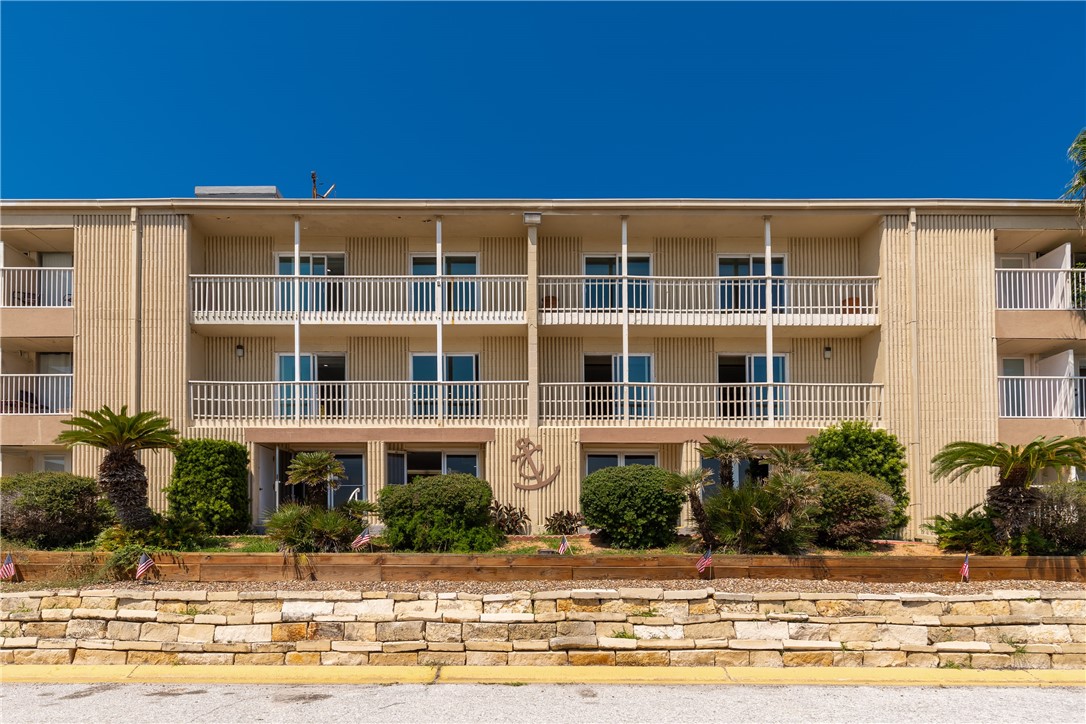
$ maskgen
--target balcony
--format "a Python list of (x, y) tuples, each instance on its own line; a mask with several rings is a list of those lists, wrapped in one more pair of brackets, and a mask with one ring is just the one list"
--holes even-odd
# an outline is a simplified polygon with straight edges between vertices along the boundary
[(15, 308), (70, 308), (72, 304), (72, 285), (73, 269), (57, 267), (0, 267), (0, 306)]
[(996, 293), (997, 309), (1030, 311), (1043, 310), (1086, 310), (1086, 269), (996, 269)]
[(999, 414), (1001, 418), (1058, 419), (1086, 419), (1086, 377), (1024, 376), (1002, 376), (998, 378), (999, 390)]
[(72, 374), (0, 374), (0, 415), (53, 415), (70, 414), (72, 410)]
[(189, 385), (191, 415), (195, 423), (229, 422), (249, 425), (316, 424), (337, 424), (359, 426), (382, 425), (523, 425), (527, 418), (527, 381), (442, 382), (403, 382), (363, 381), (337, 382), (223, 382), (191, 381)]
[[(874, 326), (878, 324), (878, 277), (782, 277), (769, 280), (759, 277), (627, 277), (626, 294), (630, 325), (681, 325), (700, 326), (745, 325), (761, 326), (767, 323), (767, 300), (771, 301), (773, 324), (787, 326)], [(623, 282), (621, 277), (547, 276), (540, 278), (540, 301), (541, 323), (553, 325), (564, 324), (604, 325), (621, 323), (623, 312)]]
[(296, 290), (301, 304), (294, 304), (295, 286), (293, 276), (191, 275), (192, 322), (219, 324), (291, 324), (300, 307), (300, 322), (311, 324), (432, 324), (438, 322), (438, 290), (442, 291), (443, 322), (448, 323), (481, 324), (525, 324), (525, 276), (447, 276), (441, 278), (441, 289), (437, 277), (404, 276), (356, 277), (345, 276), (301, 277)]
[(586, 425), (652, 427), (656, 426), (783, 427), (821, 427), (844, 420), (865, 420), (879, 426), (882, 419), (882, 386), (877, 384), (757, 384), (579, 383), (550, 383), (541, 385), (541, 424), (558, 426)]

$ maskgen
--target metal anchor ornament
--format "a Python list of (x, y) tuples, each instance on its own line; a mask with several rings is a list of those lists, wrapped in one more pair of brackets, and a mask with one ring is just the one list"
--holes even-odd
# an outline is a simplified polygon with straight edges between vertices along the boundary
[(542, 447), (534, 444), (528, 437), (517, 439), (516, 445), (518, 452), (510, 460), (515, 463), (519, 463), (518, 472), (521, 478), (528, 481), (536, 481), (531, 484), (513, 482), (514, 487), (521, 490), (538, 490), (551, 484), (561, 471), (561, 466), (555, 466), (552, 473), (546, 477), (543, 469), (533, 458), (534, 454), (543, 452)]

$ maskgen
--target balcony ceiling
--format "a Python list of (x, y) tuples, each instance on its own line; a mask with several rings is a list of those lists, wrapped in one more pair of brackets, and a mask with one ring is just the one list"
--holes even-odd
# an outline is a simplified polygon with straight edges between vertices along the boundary
[(1045, 357), (1069, 350), (1073, 351), (1076, 357), (1086, 356), (1086, 340), (1080, 340), (1024, 339), (998, 340), (997, 347), (999, 356), (1010, 356), (1036, 354)]
[(22, 251), (51, 252), (72, 252), (74, 247), (74, 228), (0, 228), (0, 240)]
[(73, 342), (72, 337), (42, 337), (38, 338), (30, 337), (13, 337), (3, 336), (3, 346), (5, 351), (20, 352), (72, 352)]
[(1064, 243), (1071, 243), (1074, 251), (1086, 251), (1086, 239), (1079, 230), (1037, 229), (1016, 229), (1012, 230), (1000, 229), (995, 232), (995, 252), (1000, 253), (1026, 253), (1030, 252), (1045, 253)]

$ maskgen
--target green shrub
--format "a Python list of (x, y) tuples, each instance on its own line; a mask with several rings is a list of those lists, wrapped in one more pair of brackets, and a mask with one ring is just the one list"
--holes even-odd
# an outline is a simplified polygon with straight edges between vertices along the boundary
[(165, 491), (170, 512), (177, 516), (193, 518), (203, 523), (209, 533), (223, 535), (247, 532), (250, 526), (248, 456), (245, 446), (231, 441), (207, 439), (188, 439), (182, 441), (174, 451), (175, 463), (171, 480)]
[(91, 540), (113, 519), (112, 510), (100, 495), (98, 487), (93, 479), (60, 472), (38, 472), (34, 473), (20, 473), (0, 479), (0, 519), (5, 537), (43, 548), (54, 548), (74, 545)]
[(118, 551), (124, 549), (149, 552), (160, 551), (198, 551), (210, 542), (203, 523), (193, 518), (173, 515), (164, 516), (154, 513), (154, 522), (150, 528), (140, 529), (127, 529), (117, 525), (106, 529), (97, 537), (96, 548), (108, 551)]
[(776, 473), (763, 484), (749, 483), (734, 489), (722, 488), (718, 494), (708, 499), (705, 504), (709, 525), (720, 540), (740, 553), (770, 553), (793, 554), (802, 552), (811, 546), (817, 534), (817, 526), (811, 517), (817, 512), (817, 490), (809, 476), (793, 473)]
[(631, 465), (601, 469), (587, 476), (582, 483), (580, 501), (585, 523), (588, 527), (598, 530), (606, 542), (618, 548), (649, 548), (665, 546), (675, 540), (678, 521), (685, 497), (666, 488), (668, 483), (676, 474), (654, 466)]
[(887, 484), (894, 501), (894, 507), (885, 534), (892, 534), (907, 524), (909, 519), (907, 512), (909, 497), (904, 476), (906, 450), (892, 433), (881, 429), (874, 429), (867, 421), (846, 421), (823, 429), (819, 434), (808, 438), (811, 457), (816, 465), (824, 470), (867, 474)]
[(1046, 484), (1040, 488), (1041, 499), (1033, 514), (1032, 527), (1045, 540), (1041, 549), (1030, 552), (1039, 555), (1078, 555), (1086, 552), (1086, 481), (1064, 481)]
[(547, 533), (554, 535), (571, 535), (576, 534), (584, 523), (584, 519), (581, 514), (568, 511), (558, 511), (547, 518), (545, 522), (545, 529)]
[(502, 543), (504, 536), (493, 524), (490, 513), (490, 506), (493, 499), (491, 488), (486, 482), (468, 474), (449, 474), (429, 477), (420, 477), (403, 486), (388, 486), (382, 489), (379, 496), (380, 515), (386, 526), (382, 540), (395, 550), (470, 552), (489, 550)]
[(342, 510), (292, 504), (285, 504), (266, 518), (266, 534), (276, 545), (278, 550), (289, 553), (341, 552), (350, 551), (350, 544), (365, 527)]
[(526, 534), (530, 529), (531, 520), (524, 507), (516, 507), (511, 504), (501, 504), (493, 499), (490, 510), (492, 520), (496, 528), (506, 535), (519, 535)]
[(822, 471), (811, 476), (818, 489), (819, 509), (814, 518), (818, 526), (818, 539), (820, 544), (834, 548), (855, 549), (867, 547), (871, 539), (879, 537), (886, 529), (893, 511), (894, 503), (887, 485), (874, 477), (861, 473), (849, 473)]

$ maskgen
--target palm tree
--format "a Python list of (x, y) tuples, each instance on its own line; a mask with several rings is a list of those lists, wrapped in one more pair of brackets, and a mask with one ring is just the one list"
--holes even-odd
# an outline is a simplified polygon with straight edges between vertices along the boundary
[(98, 482), (115, 510), (122, 527), (129, 529), (145, 529), (154, 525), (154, 515), (148, 505), (147, 480), (146, 470), (137, 457), (137, 453), (142, 450), (170, 449), (178, 445), (178, 432), (170, 427), (170, 421), (152, 411), (145, 411), (129, 417), (126, 405), (116, 413), (107, 405), (96, 411), (81, 410), (81, 415), (61, 423), (76, 428), (62, 432), (54, 442), (68, 446), (85, 445), (105, 450), (106, 454), (99, 465)]
[(796, 473), (808, 471), (814, 468), (815, 464), (808, 450), (802, 449), (793, 450), (788, 448), (776, 447), (770, 447), (767, 453), (760, 457), (762, 461), (772, 467), (775, 472), (786, 473)]
[(1010, 445), (1000, 442), (991, 445), (967, 441), (959, 441), (948, 444), (932, 458), (931, 473), (935, 481), (943, 479), (953, 482), (971, 473), (988, 468), (997, 468), (999, 482), (986, 492), (987, 503), (997, 530), (1003, 542), (1024, 532), (1039, 501), (1039, 493), (1029, 486), (1039, 474), (1048, 469), (1062, 469), (1086, 466), (1086, 437), (1070, 437), (1055, 436), (1047, 438), (1039, 437), (1025, 445)]
[(700, 537), (706, 546), (710, 548), (719, 548), (720, 542), (712, 530), (701, 499), (702, 492), (708, 481), (708, 471), (700, 468), (676, 475), (668, 483), (669, 489), (686, 495), (691, 508), (691, 513), (698, 528)]
[(1086, 219), (1086, 128), (1083, 128), (1079, 133), (1068, 150), (1068, 157), (1075, 166), (1075, 171), (1062, 198), (1073, 199), (1079, 199), (1078, 210), (1080, 217)]
[[(313, 452), (300, 452), (294, 456), (287, 468), (287, 484), (294, 485), (303, 485), (310, 494), (319, 489), (338, 488), (339, 481), (346, 478), (346, 471), (343, 463), (330, 452), (326, 451), (315, 451)], [(307, 495), (307, 500), (312, 495)]]
[(721, 482), (730, 488), (734, 488), (735, 484), (733, 470), (733, 464), (754, 457), (754, 449), (746, 438), (731, 439), (712, 436), (706, 436), (706, 442), (700, 445), (698, 449), (700, 455), (704, 458), (716, 459), (720, 464), (720, 469)]

